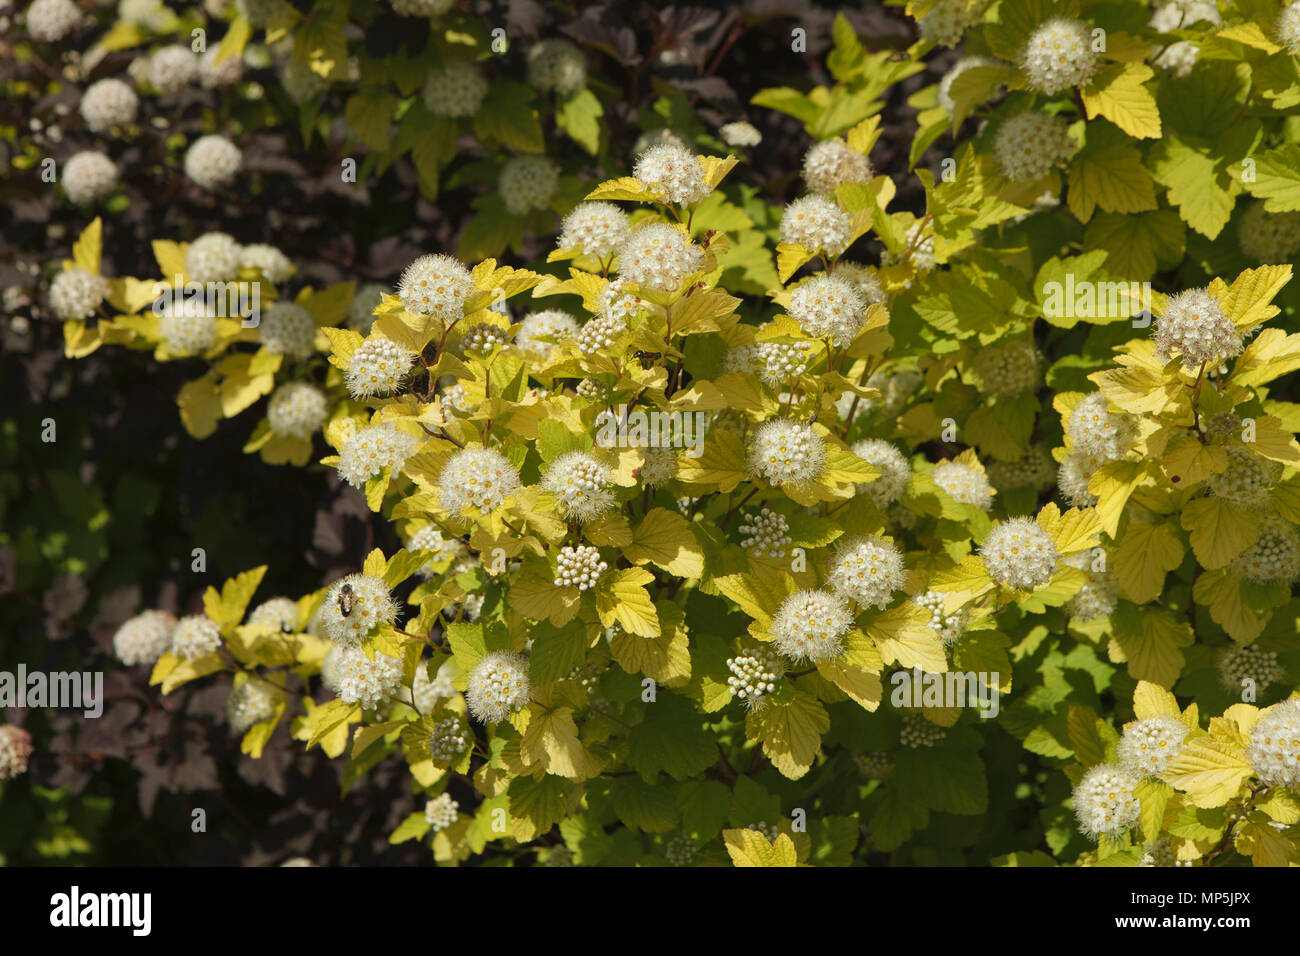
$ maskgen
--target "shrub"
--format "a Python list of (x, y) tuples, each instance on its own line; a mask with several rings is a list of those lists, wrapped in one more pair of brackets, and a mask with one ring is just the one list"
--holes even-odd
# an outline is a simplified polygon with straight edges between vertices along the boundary
[[(1295, 578), (1300, 569), (1296, 412), (1290, 397), (1300, 300), (1286, 261), (1300, 178), (1300, 141), (1286, 114), (1300, 101), (1300, 68), (1280, 5), (1242, 4), (1172, 24), (1141, 4), (916, 2), (907, 6), (917, 38), (877, 52), (843, 13), (835, 17), (823, 72), (708, 106), (665, 81), (628, 95), (602, 74), (611, 44), (597, 18), (517, 52), (496, 48), (489, 21), (427, 4), (250, 8), (229, 11), (218, 52), (258, 62), (255, 35), (285, 32), (278, 79), (228, 95), (238, 123), (165, 148), (175, 188), (211, 210), (190, 242), (150, 230), (152, 260), (112, 269), (113, 171), (67, 193), (79, 203), (104, 202), (55, 278), (69, 360), (123, 346), (188, 371), (175, 396), (188, 435), (205, 440), (237, 427), (266, 465), (302, 468), (276, 495), (334, 480), (358, 489), (374, 524), (317, 587), (276, 597), (277, 614), (248, 612), (286, 548), (203, 592), (202, 611), (181, 617), (149, 678), (165, 695), (232, 674), (226, 718), (252, 758), (284, 727), (301, 746), (344, 761), (347, 785), (397, 765), (418, 796), (388, 839), (427, 843), (436, 862), (741, 865), (904, 863), (1283, 865), (1300, 860), (1295, 839)], [(317, 278), (271, 234), (252, 255), (215, 212), (228, 195), (267, 196), (266, 161), (241, 144), (282, 124), (299, 132), (305, 156), (343, 156), (341, 183), (398, 217), (379, 193), (404, 176), (424, 202), (460, 194), (465, 219), (390, 260), (383, 290), (357, 291), (372, 274)], [(179, 92), (180, 59), (161, 41), (139, 85), (146, 96)], [(174, 298), (187, 280), (216, 276), (254, 315)], [(744, 154), (775, 129), (801, 136), (783, 168)], [(396, 16), (427, 21), (427, 43), (382, 46)], [(122, 643), (138, 667), (152, 659), (141, 623)]]

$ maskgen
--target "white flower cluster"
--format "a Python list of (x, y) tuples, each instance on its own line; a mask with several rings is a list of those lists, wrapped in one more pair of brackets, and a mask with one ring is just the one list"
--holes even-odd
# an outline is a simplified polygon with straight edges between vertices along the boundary
[(341, 477), (355, 488), (362, 489), (368, 480), (388, 468), (392, 477), (398, 474), (407, 460), (420, 444), (420, 439), (391, 422), (386, 422), (367, 425), (359, 429), (345, 441), (339, 455), (338, 470)]
[(31, 737), (26, 731), (12, 724), (0, 725), (0, 783), (14, 779), (27, 771), (29, 759), (32, 752)]
[(919, 19), (917, 26), (922, 37), (947, 47), (954, 47), (960, 42), (965, 31), (980, 20), (983, 14), (982, 5), (968, 3), (964, 0), (939, 0), (936, 4)]
[(376, 651), (372, 657), (368, 657), (364, 648), (360, 646), (339, 646), (336, 660), (338, 697), (346, 704), (359, 704), (366, 709), (375, 709), (384, 701), (394, 696), (401, 684), (402, 663), (398, 658)]
[(849, 283), (859, 294), (867, 306), (874, 304), (885, 304), (887, 297), (883, 287), (874, 269), (852, 262), (842, 261), (835, 264), (834, 276)]
[(1102, 463), (1117, 460), (1126, 456), (1133, 441), (1137, 435), (1136, 419), (1132, 414), (1121, 411), (1111, 411), (1110, 400), (1102, 392), (1093, 392), (1088, 394), (1074, 406), (1066, 423), (1065, 431), (1073, 449)]
[(700, 271), (704, 265), (704, 251), (694, 244), (686, 232), (669, 224), (656, 222), (636, 228), (625, 235), (617, 250), (618, 270), (624, 280), (646, 288), (666, 292), (675, 292), (688, 276)]
[(564, 217), (556, 248), (564, 250), (580, 250), (583, 254), (602, 261), (615, 252), (628, 230), (628, 217), (621, 209), (609, 202), (590, 201), (581, 203)]
[(35, 0), (27, 10), (26, 19), (27, 30), (32, 39), (41, 42), (57, 42), (80, 27), (82, 23), (82, 11), (72, 0)]
[(694, 865), (698, 856), (698, 848), (691, 838), (683, 834), (678, 834), (670, 837), (665, 846), (665, 857), (671, 865), (685, 867)]
[(779, 827), (759, 821), (748, 825), (745, 829), (753, 830), (762, 834), (769, 843), (774, 843), (781, 834)]
[[(1222, 21), (1215, 3), (1202, 0), (1181, 1), (1164, 4), (1156, 10), (1149, 22), (1149, 26), (1161, 33), (1169, 33), (1175, 30), (1189, 27), (1201, 21), (1218, 26)], [(1199, 46), (1189, 41), (1179, 41), (1168, 45), (1155, 59), (1154, 63), (1176, 77), (1185, 77), (1190, 73), (1199, 55)]]
[(467, 447), (453, 454), (438, 478), (439, 498), (442, 507), (456, 517), (460, 516), (463, 508), (471, 507), (485, 514), (501, 507), (507, 497), (515, 493), (520, 486), (519, 473), (509, 459), (494, 449), (478, 447)]
[(782, 243), (802, 246), (810, 255), (825, 254), (833, 257), (837, 256), (847, 248), (852, 237), (853, 229), (851, 217), (835, 203), (821, 196), (811, 195), (794, 200), (785, 207), (780, 224), (780, 239)]
[(560, 548), (556, 558), (556, 575), (554, 582), (556, 587), (577, 587), (579, 591), (594, 589), (599, 578), (608, 568), (607, 563), (601, 559), (599, 549), (588, 545), (566, 546)]
[(416, 669), (411, 688), (411, 699), (416, 710), (422, 714), (431, 714), (439, 701), (456, 695), (452, 674), (452, 661), (443, 662), (433, 680), (428, 677), (426, 662), (420, 661)]
[(498, 723), (520, 709), (528, 702), (530, 690), (527, 659), (516, 652), (494, 651), (487, 654), (474, 666), (469, 677), (466, 695), (469, 709), (474, 718), (484, 723)]
[(190, 280), (201, 283), (230, 281), (238, 277), (242, 250), (234, 237), (222, 232), (210, 232), (202, 235), (188, 245), (185, 255), (185, 272)]
[(1262, 782), (1269, 785), (1294, 787), (1300, 784), (1300, 698), (1290, 698), (1264, 710), (1259, 716), (1250, 734), (1246, 755)]
[(550, 38), (541, 41), (530, 48), (527, 54), (527, 74), (529, 85), (540, 91), (554, 91), (559, 94), (569, 94), (584, 88), (587, 82), (587, 64), (581, 49), (570, 41), (560, 38)]
[(217, 134), (209, 134), (199, 138), (187, 150), (184, 161), (185, 174), (204, 190), (215, 191), (230, 183), (237, 173), (242, 162), (242, 153), (229, 139)]
[(994, 154), (1003, 173), (1009, 180), (1023, 182), (1038, 180), (1055, 167), (1064, 163), (1075, 149), (1075, 142), (1069, 134), (1068, 123), (1060, 117), (1037, 111), (1029, 110), (1016, 114), (1002, 123), (994, 140)]
[(80, 112), (92, 133), (103, 134), (116, 127), (124, 126), (134, 121), (138, 108), (138, 97), (129, 85), (115, 78), (104, 78), (90, 85), (83, 93), (80, 104)]
[(1290, 583), (1300, 577), (1300, 535), (1293, 524), (1273, 517), (1264, 521), (1254, 542), (1232, 562), (1232, 569), (1247, 579), (1257, 584)]
[(836, 346), (844, 347), (850, 344), (861, 328), (865, 319), (866, 304), (853, 285), (837, 276), (818, 274), (802, 282), (794, 291), (791, 298), (790, 313), (811, 337), (829, 337)]
[(435, 565), (441, 565), (457, 559), (463, 559), (467, 552), (462, 542), (455, 538), (444, 538), (442, 533), (436, 525), (431, 524), (423, 526), (413, 534), (406, 546), (406, 550), (413, 552), (424, 551), (430, 552), (432, 556), (416, 573), (426, 579), (436, 574)]
[(328, 639), (336, 644), (347, 647), (358, 645), (382, 624), (392, 624), (396, 621), (398, 608), (382, 578), (362, 573), (354, 573), (337, 580), (327, 592), (319, 613), (319, 624)]
[(627, 328), (627, 321), (620, 316), (603, 313), (588, 320), (577, 334), (575, 340), (575, 345), (583, 354), (591, 355), (612, 347), (617, 339)]
[(198, 58), (188, 46), (173, 45), (158, 49), (149, 57), (147, 78), (150, 85), (164, 95), (179, 93), (197, 79), (198, 71)]
[(497, 346), (505, 346), (508, 342), (508, 335), (507, 330), (499, 326), (485, 322), (471, 324), (460, 336), (460, 349), (467, 353), (477, 353), (485, 355)]
[(503, 165), (499, 174), (497, 188), (508, 212), (517, 216), (536, 210), (545, 209), (554, 195), (559, 182), (559, 167), (547, 157), (538, 155), (518, 155), (510, 158)]
[(177, 623), (176, 618), (170, 613), (160, 610), (146, 610), (122, 624), (113, 637), (114, 652), (122, 663), (129, 666), (154, 663), (171, 648), (173, 633)]
[(1126, 726), (1117, 747), (1116, 756), (1119, 764), (1125, 771), (1138, 777), (1158, 777), (1179, 754), (1188, 735), (1188, 728), (1180, 719), (1169, 716), (1157, 716), (1139, 720)]
[(1021, 65), (1028, 79), (1031, 88), (1048, 95), (1054, 95), (1072, 87), (1085, 85), (1095, 73), (1098, 65), (1097, 53), (1092, 50), (1092, 39), (1088, 25), (1078, 19), (1064, 18), (1052, 18), (1042, 24), (1034, 31), (1021, 55)]
[[(526, 353), (539, 357), (545, 357), (552, 353), (561, 341), (576, 336), (579, 327), (575, 318), (563, 310), (546, 310), (528, 314), (522, 321), (515, 338), (515, 344)], [(554, 341), (543, 341), (549, 339)]]
[(1010, 461), (993, 461), (988, 465), (987, 472), (990, 483), (997, 490), (1020, 488), (1030, 488), (1036, 492), (1053, 484), (1057, 473), (1057, 467), (1049, 452), (1041, 445), (1034, 445), (1022, 455)]
[(1142, 858), (1137, 865), (1144, 868), (1155, 867), (1188, 867), (1193, 865), (1193, 860), (1178, 860), (1174, 847), (1169, 838), (1165, 837), (1145, 847)]
[(615, 320), (628, 320), (642, 308), (644, 302), (627, 288), (633, 280), (626, 278), (618, 278), (609, 283), (599, 295), (599, 315)]
[(276, 388), (268, 401), (267, 420), (272, 432), (290, 438), (307, 439), (322, 425), (328, 414), (328, 404), (326, 394), (315, 386), (304, 382), (288, 382)]
[(751, 473), (765, 479), (775, 485), (790, 483), (799, 484), (815, 481), (824, 471), (826, 460), (825, 441), (812, 427), (782, 418), (775, 418), (764, 422), (755, 429), (748, 452), (748, 463)]
[(468, 729), (458, 716), (449, 716), (436, 722), (428, 738), (428, 748), (431, 757), (436, 764), (450, 764), (469, 747)]
[(930, 721), (922, 714), (914, 712), (904, 712), (902, 716), (902, 723), (900, 729), (900, 743), (910, 748), (932, 747), (946, 736), (946, 729)]
[(437, 116), (448, 118), (470, 117), (476, 115), (489, 91), (489, 83), (477, 65), (469, 61), (457, 57), (429, 70), (422, 92), (423, 100), (430, 112)]
[(1243, 253), (1260, 264), (1285, 264), (1293, 262), (1300, 249), (1300, 212), (1287, 212), (1275, 213), (1265, 210), (1263, 199), (1249, 205), (1241, 217), (1237, 231), (1238, 243)]
[(913, 603), (930, 611), (929, 627), (936, 632), (946, 647), (953, 645), (963, 632), (968, 618), (968, 609), (963, 607), (953, 614), (946, 614), (944, 610), (945, 601), (942, 593), (932, 590), (927, 591), (913, 598)]
[(892, 761), (887, 753), (879, 752), (864, 752), (854, 754), (854, 760), (860, 773), (869, 779), (883, 779), (889, 776), (894, 768)]
[(982, 348), (976, 351), (972, 361), (972, 371), (983, 394), (998, 397), (1014, 396), (1026, 391), (1035, 391), (1042, 381), (1041, 356), (1031, 340), (1017, 340), (1008, 343)]
[(1256, 693), (1262, 692), (1269, 686), (1282, 680), (1284, 675), (1277, 653), (1260, 649), (1252, 645), (1242, 646), (1235, 645), (1218, 655), (1218, 671), (1222, 687), (1234, 694), (1241, 694), (1245, 688), (1244, 682), (1250, 680)]
[(985, 473), (980, 469), (961, 461), (953, 460), (946, 460), (936, 464), (931, 474), (936, 485), (958, 502), (972, 505), (983, 511), (988, 511), (992, 504), (994, 490), (990, 484)]
[(783, 670), (778, 659), (764, 646), (728, 659), (726, 664), (731, 674), (727, 679), (727, 684), (733, 695), (746, 703), (751, 710), (761, 706), (766, 696), (775, 690), (775, 682), (781, 677)]
[(1283, 46), (1294, 56), (1300, 56), (1300, 0), (1294, 0), (1283, 8), (1275, 24), (1274, 35), (1278, 42)]
[(125, 22), (143, 27), (150, 30), (160, 31), (172, 15), (160, 0), (119, 0), (117, 7), (118, 18)]
[(176, 624), (172, 632), (171, 653), (184, 660), (193, 660), (204, 656), (217, 650), (221, 645), (220, 629), (216, 623), (202, 614), (183, 616)]
[(395, 342), (373, 334), (359, 345), (351, 356), (344, 377), (346, 386), (353, 397), (359, 399), (397, 392), (418, 357), (415, 352)]
[(570, 521), (587, 522), (601, 516), (614, 507), (615, 501), (608, 487), (612, 477), (609, 470), (587, 451), (574, 450), (562, 454), (551, 463), (541, 480), (541, 491), (552, 494), (562, 505), (566, 516)]
[(50, 304), (57, 316), (64, 320), (86, 319), (95, 314), (109, 290), (109, 282), (102, 277), (82, 268), (64, 269), (52, 282), (49, 293)]
[(785, 599), (771, 623), (774, 645), (780, 653), (795, 661), (809, 660), (813, 662), (837, 658), (843, 652), (843, 636), (852, 628), (853, 618), (845, 599), (827, 590), (799, 590)]
[(476, 288), (469, 270), (457, 259), (447, 255), (423, 255), (412, 262), (404, 271), (399, 281), (397, 291), (406, 309), (419, 314), (434, 316), (445, 323), (455, 321), (463, 317), (466, 301), (475, 294)]
[(806, 343), (794, 342), (787, 343), (775, 342), (760, 342), (753, 349), (752, 355), (758, 366), (757, 372), (761, 381), (775, 388), (807, 372), (812, 347)]
[(211, 47), (199, 57), (198, 68), (198, 78), (204, 89), (214, 89), (238, 83), (243, 76), (244, 62), (240, 55), (229, 55), (218, 61), (219, 47)]
[(118, 180), (118, 171), (111, 159), (100, 151), (83, 151), (75, 154), (65, 163), (62, 173), (64, 190), (70, 201), (79, 206), (90, 206), (111, 193), (116, 187)]
[[(881, 266), (892, 266), (908, 260), (918, 273), (926, 273), (936, 266), (934, 236), (924, 236), (923, 221), (917, 221), (910, 226), (904, 238), (903, 253), (898, 255), (887, 249), (881, 253)], [(907, 284), (910, 288), (910, 279)]]
[(1031, 590), (1048, 582), (1056, 571), (1059, 555), (1053, 538), (1031, 518), (1015, 517), (996, 523), (980, 549), (980, 553), (992, 578), (1001, 585), (1022, 590)]
[(852, 453), (880, 470), (880, 475), (876, 480), (858, 486), (858, 490), (866, 495), (879, 508), (884, 509), (900, 499), (904, 493), (911, 474), (910, 464), (904, 455), (890, 442), (879, 439), (862, 439), (851, 447)]
[(314, 317), (306, 308), (294, 302), (281, 300), (274, 303), (261, 318), (259, 333), (261, 343), (268, 351), (301, 360), (310, 357), (315, 350), (317, 327)]
[(1088, 487), (1092, 476), (1103, 462), (1099, 459), (1079, 452), (1071, 452), (1061, 462), (1057, 476), (1057, 484), (1064, 499), (1073, 507), (1091, 507), (1099, 501), (1098, 496), (1089, 492)]
[(700, 159), (685, 147), (674, 143), (664, 143), (650, 148), (640, 155), (635, 164), (633, 174), (642, 184), (668, 202), (683, 206), (693, 205), (701, 200), (713, 190), (705, 181), (705, 169)]
[(662, 487), (675, 478), (678, 472), (679, 464), (676, 450), (670, 447), (647, 447), (641, 449), (646, 463), (635, 470), (635, 477), (647, 488)]
[(294, 633), (298, 628), (299, 612), (297, 602), (285, 597), (275, 597), (267, 600), (256, 607), (249, 615), (248, 624), (256, 626), (266, 626), (283, 633)]
[(743, 148), (747, 148), (759, 145), (763, 139), (759, 130), (748, 122), (738, 121), (724, 124), (718, 131), (726, 145)]
[(425, 821), (429, 824), (432, 832), (437, 833), (449, 827), (459, 819), (459, 805), (448, 793), (444, 792), (436, 798), (427, 801), (424, 812)]
[(226, 701), (225, 708), (226, 719), (232, 730), (238, 733), (244, 733), (256, 724), (269, 720), (274, 716), (277, 700), (274, 690), (265, 681), (250, 679), (231, 691)]
[(784, 557), (786, 549), (793, 542), (789, 532), (789, 524), (786, 517), (765, 507), (758, 512), (747, 515), (739, 528), (739, 532), (746, 536), (740, 543), (742, 547), (756, 557), (768, 557), (777, 558)]
[(1170, 297), (1163, 314), (1156, 317), (1155, 342), (1158, 354), (1166, 360), (1176, 354), (1181, 358), (1184, 366), (1195, 370), (1202, 362), (1214, 366), (1242, 352), (1242, 336), (1233, 322), (1224, 312), (1218, 300), (1205, 289), (1191, 289)]
[(475, 406), (464, 386), (458, 383), (443, 388), (440, 393), (440, 400), (443, 412), (449, 420), (453, 418), (471, 413)]
[(821, 195), (833, 195), (840, 186), (850, 183), (868, 183), (874, 175), (868, 157), (853, 149), (841, 138), (834, 138), (816, 144), (806, 153), (802, 169), (803, 178), (810, 192)]
[(855, 601), (863, 607), (874, 606), (882, 610), (887, 607), (894, 593), (905, 585), (906, 577), (903, 554), (895, 544), (879, 536), (867, 536), (852, 540), (840, 546), (831, 562), (828, 583), (839, 594)]
[(1134, 793), (1140, 779), (1114, 765), (1100, 764), (1091, 768), (1082, 778), (1073, 793), (1076, 815), (1081, 833), (1095, 840), (1104, 835), (1114, 836), (1138, 823), (1141, 807)]
[(217, 317), (208, 311), (201, 300), (175, 297), (163, 305), (159, 323), (159, 333), (167, 349), (173, 352), (198, 354), (205, 352), (216, 344), (220, 333)]
[(1061, 563), (1086, 571), (1087, 578), (1083, 586), (1065, 605), (1065, 612), (1082, 621), (1109, 616), (1115, 609), (1119, 595), (1118, 579), (1110, 570), (1095, 571), (1091, 569), (1092, 556), (1090, 552), (1084, 551), (1063, 559)]
[(1280, 478), (1283, 470), (1282, 464), (1262, 456), (1242, 445), (1233, 444), (1223, 447), (1227, 457), (1227, 467), (1222, 471), (1211, 475), (1207, 483), (1212, 493), (1218, 497), (1240, 505), (1250, 507), (1262, 505), (1268, 500), (1270, 487)]
[(275, 284), (283, 283), (291, 277), (295, 270), (293, 263), (284, 253), (274, 246), (262, 243), (256, 243), (241, 247), (239, 258), (239, 267), (254, 269), (258, 271), (264, 279)]

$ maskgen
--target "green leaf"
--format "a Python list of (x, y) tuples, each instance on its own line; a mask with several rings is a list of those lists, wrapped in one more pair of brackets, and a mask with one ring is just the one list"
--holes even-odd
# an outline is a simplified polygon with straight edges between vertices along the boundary
[(648, 783), (652, 783), (661, 771), (679, 780), (684, 780), (705, 770), (717, 761), (718, 752), (715, 739), (704, 727), (704, 719), (687, 700), (677, 695), (660, 691), (655, 702), (646, 706), (644, 720), (629, 732), (628, 764)]
[(512, 81), (499, 79), (494, 82), (474, 118), (475, 135), (482, 141), (498, 143), (516, 151), (531, 153), (544, 153), (544, 143), (538, 110), (535, 105), (536, 96), (531, 87)]
[(1162, 132), (1159, 112), (1155, 99), (1151, 93), (1143, 84), (1154, 76), (1154, 70), (1144, 63), (1112, 63), (1100, 69), (1090, 85), (1080, 91), (1089, 120), (1100, 114), (1134, 138), (1159, 138)]
[(685, 781), (673, 789), (680, 813), (682, 831), (698, 843), (703, 843), (713, 839), (726, 823), (732, 803), (732, 794), (725, 785), (715, 780), (698, 779)]
[(589, 89), (584, 88), (565, 97), (557, 104), (556, 115), (556, 122), (563, 129), (590, 154), (595, 155), (599, 149), (601, 125), (600, 120), (604, 113), (601, 103)]
[(680, 815), (671, 790), (666, 786), (649, 784), (639, 778), (633, 779), (620, 779), (611, 790), (613, 807), (619, 819), (627, 826), (650, 833), (661, 833), (670, 831), (678, 825)]

